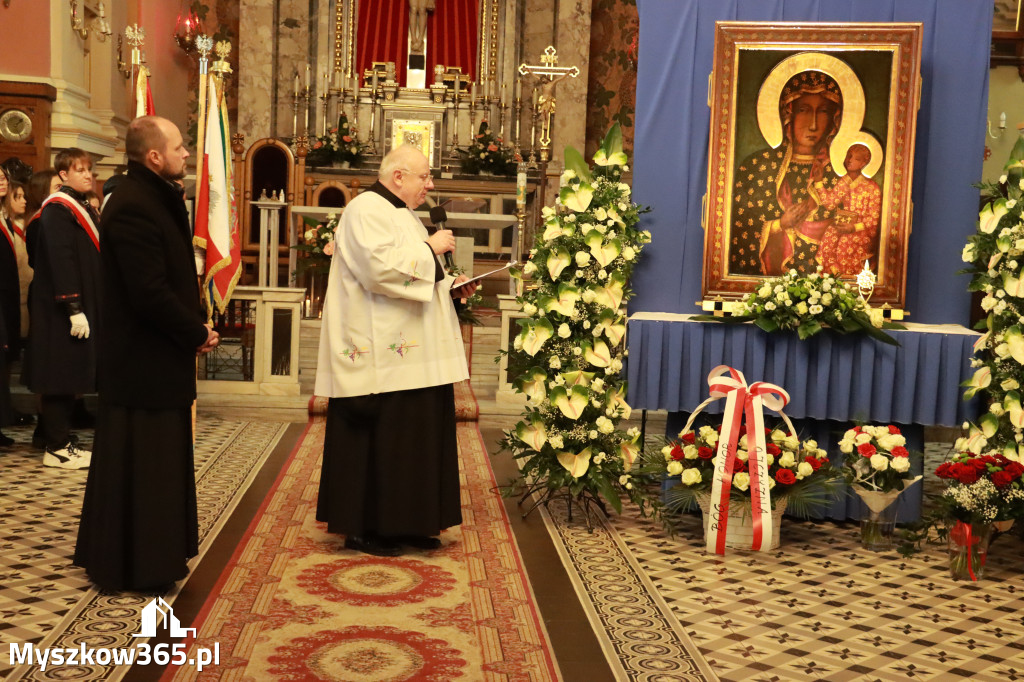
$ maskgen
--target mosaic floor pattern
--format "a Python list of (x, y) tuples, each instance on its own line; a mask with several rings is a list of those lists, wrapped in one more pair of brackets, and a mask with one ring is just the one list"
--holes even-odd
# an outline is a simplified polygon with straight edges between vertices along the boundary
[[(41, 466), (41, 454), (30, 446), (32, 427), (5, 429), (17, 442), (11, 449), (0, 453), (0, 651), (0, 680), (86, 679), (91, 680), (118, 680), (124, 671), (110, 666), (63, 666), (42, 671), (36, 666), (12, 665), (7, 654), (10, 643), (32, 643), (38, 647), (117, 647), (135, 640), (130, 636), (139, 629), (139, 613), (153, 596), (133, 593), (105, 593), (93, 588), (81, 570), (71, 564), (87, 470), (63, 470)], [(199, 417), (195, 453), (200, 535), (200, 554), (191, 564), (199, 562), (249, 482), (283, 435), (288, 424), (276, 422), (247, 422)], [(91, 447), (91, 431), (81, 433), (83, 449)], [(172, 603), (176, 591), (164, 597)]]
[[(549, 527), (600, 638), (604, 640), (607, 658), (621, 680), (713, 680), (779, 682), (796, 680), (861, 681), (1024, 680), (1024, 543), (1016, 531), (999, 536), (993, 543), (984, 579), (978, 583), (956, 582), (949, 578), (945, 547), (932, 546), (906, 560), (897, 553), (874, 553), (861, 549), (857, 524), (815, 523), (783, 519), (781, 548), (767, 553), (731, 551), (724, 557), (705, 553), (699, 515), (683, 517), (676, 538), (668, 539), (660, 527), (631, 513), (613, 518), (590, 533), (582, 523), (569, 523), (563, 510), (551, 505)], [(673, 665), (672, 649), (695, 653), (696, 666)], [(943, 447), (929, 447), (929, 461), (945, 456)], [(629, 619), (613, 615), (628, 605)], [(936, 481), (930, 481), (925, 492), (934, 494)]]

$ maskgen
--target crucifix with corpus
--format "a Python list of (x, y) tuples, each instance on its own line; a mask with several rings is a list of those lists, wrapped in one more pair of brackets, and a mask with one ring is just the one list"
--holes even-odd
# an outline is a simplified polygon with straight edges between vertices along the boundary
[(577, 77), (580, 72), (578, 66), (562, 67), (557, 66), (558, 57), (554, 46), (548, 46), (541, 57), (541, 65), (521, 64), (518, 68), (519, 75), (532, 77), (536, 79), (535, 90), (537, 94), (535, 102), (535, 112), (541, 116), (541, 127), (539, 140), (541, 147), (541, 162), (547, 162), (551, 141), (551, 127), (556, 105), (555, 90), (557, 83), (567, 77)]

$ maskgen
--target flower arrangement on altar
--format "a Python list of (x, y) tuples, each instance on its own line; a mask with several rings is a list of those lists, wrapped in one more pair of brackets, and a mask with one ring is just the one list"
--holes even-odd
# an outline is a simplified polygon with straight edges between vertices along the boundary
[[(790, 512), (803, 517), (810, 516), (814, 508), (826, 504), (834, 492), (839, 479), (838, 473), (832, 466), (826, 452), (812, 439), (802, 440), (780, 428), (765, 428), (769, 492), (773, 508), (783, 503)], [(677, 479), (678, 483), (667, 491), (665, 504), (668, 511), (686, 508), (710, 496), (721, 427), (705, 426), (698, 429), (680, 432), (677, 440), (671, 440), (660, 450), (661, 470), (671, 479)], [(745, 424), (739, 430), (738, 446), (732, 476), (730, 499), (749, 511), (751, 501), (749, 464), (753, 438)]]
[(1024, 374), (1024, 137), (1020, 137), (1013, 149), (1005, 173), (997, 183), (982, 184), (981, 188), (989, 201), (980, 212), (977, 232), (969, 237), (961, 258), (970, 266), (961, 272), (972, 274), (969, 290), (985, 293), (980, 305), (987, 315), (977, 326), (985, 332), (975, 344), (974, 375), (965, 384), (964, 398), (969, 399), (984, 391), (987, 409), (976, 424), (968, 424), (969, 438), (965, 448), (976, 455), (995, 450), (1014, 460), (1024, 460), (1024, 409), (1021, 404), (1022, 392), (1020, 382)]
[(529, 401), (520, 421), (505, 434), (502, 444), (520, 463), (521, 473), (530, 490), (543, 492), (542, 501), (562, 492), (585, 506), (607, 502), (619, 512), (623, 495), (639, 504), (643, 512), (648, 499), (647, 486), (630, 472), (640, 448), (638, 429), (621, 430), (617, 424), (631, 414), (621, 376), (625, 325), (622, 303), (631, 296), (628, 280), (641, 250), (650, 240), (650, 234), (636, 227), (642, 210), (631, 201), (631, 188), (619, 179), (627, 168), (620, 128), (615, 124), (604, 139), (592, 171), (579, 152), (570, 147), (565, 149), (565, 168), (556, 205), (542, 209), (543, 225), (523, 269), (513, 268), (513, 277), (531, 277), (531, 286), (517, 299), (524, 313), (509, 356), (509, 374), (517, 391), (526, 395)]
[(824, 272), (820, 266), (817, 271), (808, 275), (801, 275), (794, 269), (781, 276), (766, 279), (743, 299), (731, 317), (695, 316), (698, 320), (734, 323), (751, 321), (766, 332), (796, 329), (800, 339), (810, 338), (827, 326), (841, 333), (862, 332), (888, 344), (899, 345), (892, 337), (884, 333), (881, 329), (904, 329), (902, 325), (885, 321), (883, 310), (871, 308), (849, 284)]
[(362, 160), (362, 148), (357, 139), (355, 130), (350, 127), (345, 114), (340, 114), (338, 126), (330, 130), (326, 135), (316, 138), (311, 146), (306, 158), (308, 165), (317, 166), (329, 165), (335, 162), (344, 163), (355, 166)]
[(515, 173), (516, 165), (520, 159), (516, 157), (514, 150), (499, 137), (494, 136), (487, 121), (482, 121), (471, 145), (466, 148), (457, 148), (457, 152), (462, 156), (461, 169), (464, 173), (474, 174), (487, 173), (495, 175), (511, 175)]
[[(848, 484), (862, 490), (882, 493), (899, 492), (920, 478), (911, 474), (912, 454), (906, 447), (906, 440), (897, 427), (892, 425), (880, 426), (865, 425), (852, 428), (846, 431), (839, 443), (839, 449), (845, 455), (842, 470)], [(914, 453), (915, 460), (921, 458)]]
[(307, 229), (303, 235), (303, 241), (291, 247), (305, 256), (297, 259), (295, 275), (299, 275), (303, 273), (328, 274), (335, 247), (334, 235), (339, 221), (339, 216), (333, 213), (325, 223), (308, 224)]

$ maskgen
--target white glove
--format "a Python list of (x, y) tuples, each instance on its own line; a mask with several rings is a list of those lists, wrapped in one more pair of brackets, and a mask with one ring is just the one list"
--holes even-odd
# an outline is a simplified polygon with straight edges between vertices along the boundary
[(71, 328), (70, 332), (73, 337), (81, 339), (85, 339), (89, 337), (90, 333), (90, 328), (88, 320), (84, 313), (77, 313), (70, 316)]

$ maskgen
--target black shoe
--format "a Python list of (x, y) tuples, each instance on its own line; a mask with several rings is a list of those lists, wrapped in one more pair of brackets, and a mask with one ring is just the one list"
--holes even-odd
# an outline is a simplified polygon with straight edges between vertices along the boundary
[(417, 535), (403, 535), (392, 539), (402, 544), (416, 549), (427, 550), (434, 550), (442, 548), (441, 540), (436, 537)]
[(392, 557), (399, 556), (403, 553), (400, 545), (384, 538), (374, 537), (347, 536), (344, 543), (345, 548), (376, 556), (385, 557)]
[(0, 447), (8, 447), (14, 444), (14, 439), (0, 432)]

